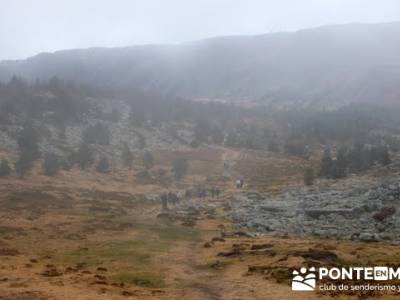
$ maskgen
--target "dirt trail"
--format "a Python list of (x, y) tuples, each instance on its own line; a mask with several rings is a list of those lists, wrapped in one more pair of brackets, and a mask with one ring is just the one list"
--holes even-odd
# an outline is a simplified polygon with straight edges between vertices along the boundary
[(219, 285), (221, 280), (216, 273), (211, 270), (206, 269), (202, 269), (206, 255), (205, 249), (203, 247), (204, 240), (207, 240), (216, 234), (217, 222), (213, 221), (206, 224), (200, 221), (196, 227), (201, 234), (201, 238), (197, 241), (193, 242), (185, 242), (180, 244), (175, 247), (165, 256), (159, 257), (158, 261), (164, 265), (165, 272), (167, 275), (166, 281), (167, 285), (174, 286), (170, 293), (173, 299), (216, 300), (223, 299), (221, 295)]
[(224, 148), (224, 151), (221, 156), (221, 160), (223, 165), (223, 175), (228, 177), (232, 177), (235, 175), (233, 170), (237, 162), (240, 157), (241, 153), (238, 151), (233, 150), (228, 148)]
[[(201, 242), (180, 245), (172, 250), (168, 256), (163, 258), (168, 267), (167, 274), (173, 274), (174, 278), (170, 278), (170, 282), (178, 278), (181, 286), (170, 293), (173, 299), (208, 300), (230, 300), (234, 299), (251, 300), (315, 299), (331, 299), (328, 297), (318, 296), (315, 294), (301, 294), (291, 292), (289, 285), (275, 283), (271, 281), (267, 280), (263, 277), (251, 276), (246, 275), (247, 264), (238, 260), (232, 265), (228, 265), (226, 270), (213, 269), (205, 266), (218, 261), (217, 254), (221, 249), (229, 247), (233, 241), (227, 241), (214, 248), (204, 248)], [(215, 220), (201, 220), (196, 226), (203, 234), (202, 239), (206, 241), (210, 240), (216, 236), (218, 225), (222, 222)]]

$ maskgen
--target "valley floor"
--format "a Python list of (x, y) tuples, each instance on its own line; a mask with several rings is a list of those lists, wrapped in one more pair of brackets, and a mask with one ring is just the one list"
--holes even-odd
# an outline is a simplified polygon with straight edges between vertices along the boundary
[[(306, 292), (291, 292), (291, 269), (312, 265), (400, 265), (400, 257), (396, 246), (386, 243), (369, 243), (315, 239), (301, 239), (288, 235), (256, 235), (237, 230), (225, 217), (227, 206), (236, 192), (232, 180), (219, 182), (224, 192), (218, 200), (208, 197), (201, 199), (195, 197), (182, 201), (178, 206), (170, 206), (169, 213), (162, 213), (157, 194), (168, 189), (157, 185), (141, 185), (131, 184), (125, 173), (115, 173), (110, 177), (93, 174), (84, 174), (77, 170), (52, 178), (37, 175), (29, 179), (2, 179), (0, 186), (0, 300), (24, 300), (71, 299), (80, 300), (115, 299), (192, 299), (197, 300), (216, 299), (331, 299), (354, 299), (363, 298), (398, 299), (396, 295), (371, 293), (357, 294)], [(238, 167), (252, 164), (245, 160), (250, 158), (253, 164), (262, 159), (267, 165), (271, 160), (270, 171), (276, 176), (270, 191), (275, 193), (284, 182), (298, 183), (300, 176), (294, 171), (305, 163), (283, 157), (269, 158), (267, 154), (247, 153), (214, 149), (214, 153), (202, 158), (215, 168), (203, 171), (206, 175), (208, 171), (234, 178)], [(189, 180), (205, 182), (203, 177), (190, 174), (183, 187), (187, 188)], [(260, 177), (252, 179), (253, 184), (269, 178), (267, 172)], [(286, 171), (278, 176), (274, 168)]]

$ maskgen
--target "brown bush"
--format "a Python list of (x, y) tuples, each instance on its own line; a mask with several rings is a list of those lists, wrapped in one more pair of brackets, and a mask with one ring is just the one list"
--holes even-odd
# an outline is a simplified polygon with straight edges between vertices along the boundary
[(384, 207), (378, 212), (373, 215), (373, 218), (377, 221), (382, 222), (389, 217), (395, 214), (396, 210), (395, 207), (391, 206), (392, 207)]

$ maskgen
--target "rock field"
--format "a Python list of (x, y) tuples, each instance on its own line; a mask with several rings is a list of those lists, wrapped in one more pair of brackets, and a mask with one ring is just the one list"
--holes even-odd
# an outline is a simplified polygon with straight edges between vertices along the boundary
[(293, 188), (283, 193), (273, 196), (265, 194), (243, 192), (236, 195), (231, 199), (228, 217), (240, 228), (252, 231), (265, 233), (292, 234), (298, 236), (313, 236), (322, 238), (345, 239), (368, 241), (385, 241), (400, 242), (400, 178), (392, 178), (376, 183), (359, 185), (355, 188), (351, 186), (351, 181), (339, 189), (333, 188), (324, 189), (318, 188)]

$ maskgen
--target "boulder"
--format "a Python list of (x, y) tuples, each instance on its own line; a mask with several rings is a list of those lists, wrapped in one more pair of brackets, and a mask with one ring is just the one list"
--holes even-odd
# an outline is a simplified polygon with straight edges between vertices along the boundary
[(359, 235), (359, 240), (365, 242), (376, 242), (378, 240), (375, 235), (375, 234), (368, 232), (364, 232)]

